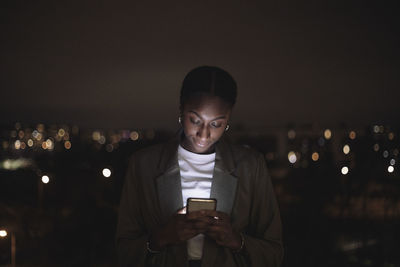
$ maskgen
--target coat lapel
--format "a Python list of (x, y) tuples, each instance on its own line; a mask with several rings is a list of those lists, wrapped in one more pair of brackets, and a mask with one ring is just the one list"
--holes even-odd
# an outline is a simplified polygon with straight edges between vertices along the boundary
[(217, 210), (230, 214), (232, 210), (233, 205), (236, 191), (237, 181), (237, 177), (233, 176), (232, 172), (234, 171), (235, 166), (231, 151), (229, 147), (223, 139), (216, 145), (216, 154), (215, 165), (212, 184), (211, 189), (211, 198), (217, 198)]
[(183, 203), (182, 198), (181, 182), (179, 168), (174, 169), (162, 175), (156, 179), (157, 190), (158, 192), (159, 202), (162, 213), (163, 221), (171, 217), (178, 209), (182, 208)]
[(162, 152), (161, 160), (159, 164), (159, 168), (161, 175), (156, 178), (156, 184), (159, 201), (160, 206), (162, 214), (162, 219), (164, 222), (170, 218), (178, 209), (182, 208), (183, 204), (182, 197), (181, 180), (177, 156), (177, 146), (178, 148), (177, 140), (174, 140), (167, 144), (165, 148)]
[[(167, 143), (162, 153), (158, 167), (161, 175), (157, 177), (155, 181), (162, 218), (162, 222), (165, 223), (169, 220), (174, 213), (183, 206), (180, 172), (177, 155), (178, 139), (173, 139), (171, 142)], [(174, 246), (170, 248), (176, 256), (177, 266), (186, 266), (187, 258), (187, 248), (185, 244), (177, 246)]]
[(216, 168), (215, 168), (212, 182), (211, 193), (211, 198), (217, 199), (217, 210), (230, 214), (232, 210), (236, 189), (237, 182), (237, 178), (228, 173), (225, 172)]
[[(232, 210), (234, 203), (236, 193), (237, 179), (233, 174), (235, 167), (234, 160), (229, 145), (222, 138), (216, 147), (216, 158), (211, 191), (211, 198), (217, 198), (217, 210), (230, 214)], [(202, 266), (213, 266), (218, 252), (219, 246), (216, 245), (214, 241), (206, 237), (203, 250)]]

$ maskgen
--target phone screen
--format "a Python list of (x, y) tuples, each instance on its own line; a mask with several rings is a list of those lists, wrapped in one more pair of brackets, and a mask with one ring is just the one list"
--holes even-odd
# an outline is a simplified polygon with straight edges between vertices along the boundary
[(188, 198), (187, 201), (187, 211), (188, 213), (193, 211), (204, 210), (216, 210), (216, 203), (217, 203), (216, 199), (210, 198)]

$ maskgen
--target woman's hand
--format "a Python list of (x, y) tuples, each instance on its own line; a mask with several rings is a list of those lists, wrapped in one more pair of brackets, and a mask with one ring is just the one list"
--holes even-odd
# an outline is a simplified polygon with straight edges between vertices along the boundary
[(202, 215), (209, 218), (206, 222), (211, 222), (208, 226), (207, 230), (203, 233), (215, 240), (216, 243), (220, 245), (231, 249), (236, 251), (240, 249), (242, 241), (239, 233), (233, 229), (231, 223), (229, 215), (223, 212), (206, 210), (202, 210)]
[(154, 230), (150, 238), (150, 248), (153, 250), (158, 251), (162, 250), (165, 246), (170, 245), (179, 244), (197, 235), (198, 234), (206, 232), (213, 223), (214, 219), (200, 211), (193, 212), (189, 214), (182, 214), (183, 208), (171, 217), (171, 218), (165, 226), (159, 229)]

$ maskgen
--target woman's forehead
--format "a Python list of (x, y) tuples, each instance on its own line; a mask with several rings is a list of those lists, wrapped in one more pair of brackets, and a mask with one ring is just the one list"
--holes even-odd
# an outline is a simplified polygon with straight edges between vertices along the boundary
[(188, 100), (184, 105), (184, 111), (195, 110), (195, 111), (210, 112), (220, 112), (225, 113), (230, 111), (230, 105), (225, 101), (219, 97), (217, 96), (210, 96), (202, 95), (204, 96), (200, 96), (194, 97)]

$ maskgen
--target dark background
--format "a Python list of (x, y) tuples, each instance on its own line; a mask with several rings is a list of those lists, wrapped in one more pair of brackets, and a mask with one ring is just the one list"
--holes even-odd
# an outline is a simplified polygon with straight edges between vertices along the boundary
[(23, 121), (33, 118), (38, 121), (77, 123), (94, 127), (166, 127), (174, 129), (176, 124), (179, 88), (185, 74), (198, 65), (217, 65), (232, 73), (239, 85), (239, 97), (233, 121), (251, 126), (284, 125), (288, 122), (300, 122), (335, 123), (344, 121), (353, 123), (392, 122), (399, 119), (398, 95), (400, 47), (398, 9), (393, 1), (255, 1), (251, 3), (226, 1), (71, 1), (65, 4), (54, 1), (6, 1), (1, 1), (1, 60), (0, 64), (2, 99), (1, 112), (6, 122)]
[[(178, 130), (178, 101), (180, 85), (186, 73), (198, 65), (217, 65), (229, 71), (237, 81), (239, 89), (238, 101), (233, 114), (229, 135), (233, 142), (250, 146), (264, 154), (269, 167), (281, 209), (284, 230), (285, 252), (284, 266), (400, 266), (398, 250), (400, 212), (398, 163), (400, 109), (398, 104), (399, 94), (400, 43), (398, 9), (393, 1), (317, 1), (297, 2), (258, 1), (246, 2), (218, 1), (159, 1), (155, 2), (123, 1), (7, 1), (0, 2), (0, 228), (8, 229), (9, 235), (0, 240), (0, 264), (9, 264), (11, 260), (11, 232), (17, 237), (17, 266), (116, 266), (114, 239), (119, 198), (129, 154), (141, 148), (167, 140)], [(11, 170), (5, 161), (27, 159), (29, 164)], [(39, 180), (44, 173), (50, 176), (50, 184), (43, 185)], [(106, 167), (111, 168), (112, 176), (106, 179), (100, 172)], [(50, 149), (42, 149), (43, 142), (49, 139), (55, 146)], [(290, 150), (298, 155), (295, 164), (288, 161)], [(342, 150), (345, 144), (350, 145), (351, 153), (345, 155)], [(323, 137), (327, 127), (332, 131), (332, 138)], [(343, 166), (350, 167), (347, 176), (340, 173)], [(314, 152), (319, 152), (318, 162), (311, 159)], [(60, 128), (68, 132), (68, 138), (59, 134)], [(133, 130), (139, 134), (138, 140), (130, 137)], [(35, 130), (42, 135), (41, 139), (33, 138)], [(104, 137), (104, 143), (95, 137), (94, 132)], [(350, 131), (356, 131), (356, 139), (350, 138)], [(65, 142), (72, 142), (72, 147), (67, 150)], [(388, 173), (388, 166), (394, 166), (394, 172)], [(29, 139), (33, 140), (32, 147), (28, 146)]]

